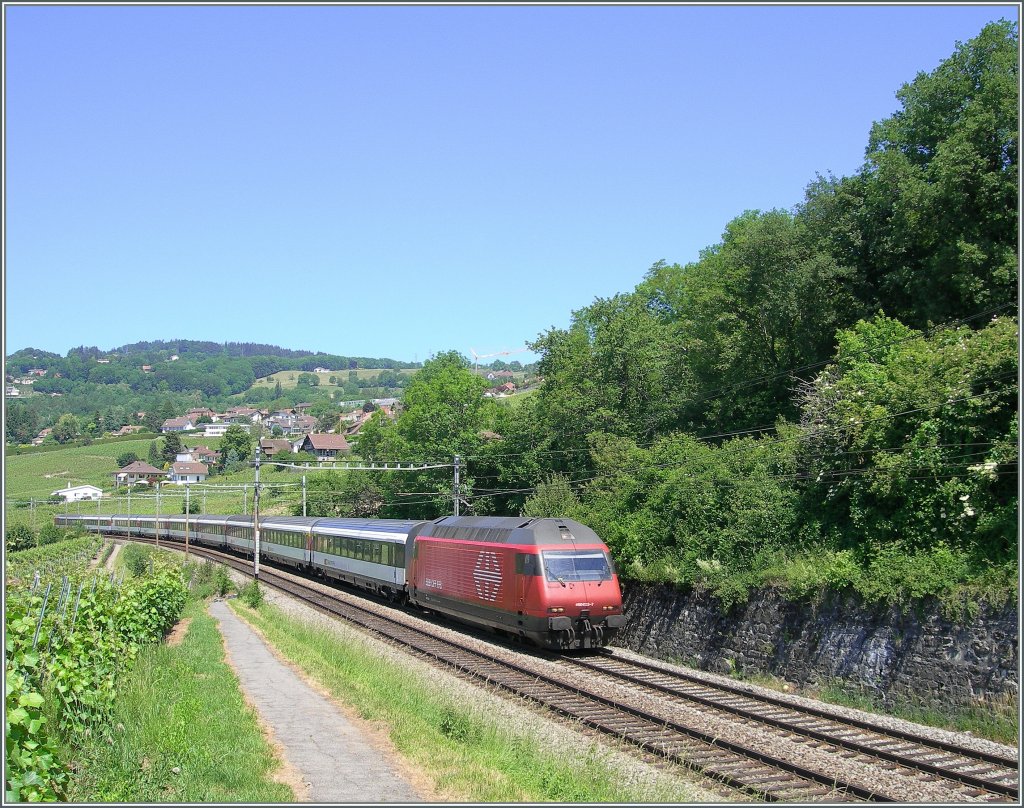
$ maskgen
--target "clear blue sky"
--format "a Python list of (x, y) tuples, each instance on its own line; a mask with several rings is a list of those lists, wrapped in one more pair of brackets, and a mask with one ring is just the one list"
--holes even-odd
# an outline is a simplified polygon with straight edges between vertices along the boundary
[(848, 175), (861, 165), (870, 125), (899, 108), (894, 93), (920, 71), (930, 71), (991, 20), (1017, 18), (1015, 5), (915, 6), (415, 7), (9, 6), (5, 6), (5, 354), (30, 346), (63, 354), (78, 344), (108, 349), (142, 340), (178, 338), (272, 343), (289, 348), (420, 361), (445, 349), (484, 353), (519, 347), (597, 298), (631, 291), (654, 261), (689, 263), (743, 210), (795, 206), (816, 172)]

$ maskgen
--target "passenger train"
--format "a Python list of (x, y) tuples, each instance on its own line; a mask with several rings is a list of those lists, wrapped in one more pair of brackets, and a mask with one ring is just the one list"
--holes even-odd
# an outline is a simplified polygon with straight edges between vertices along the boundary
[[(512, 517), (444, 517), (431, 521), (270, 516), (259, 518), (260, 558), (367, 589), (400, 603), (405, 603), (532, 642), (547, 649), (566, 650), (605, 647), (625, 621), (618, 578), (608, 548), (590, 528), (569, 519)], [(56, 525), (117, 536), (185, 542), (186, 516), (107, 515), (56, 515)], [(189, 543), (253, 556), (255, 542), (253, 517), (244, 515), (189, 515), (187, 525)]]

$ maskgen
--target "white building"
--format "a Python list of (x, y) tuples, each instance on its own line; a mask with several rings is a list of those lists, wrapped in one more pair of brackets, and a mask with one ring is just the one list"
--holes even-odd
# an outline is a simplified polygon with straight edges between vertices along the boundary
[(51, 496), (60, 496), (67, 502), (87, 500), (97, 500), (101, 498), (102, 494), (102, 490), (98, 487), (92, 485), (84, 484), (86, 485), (72, 486), (57, 491), (51, 492)]
[(208, 468), (205, 464), (193, 462), (174, 462), (170, 468), (169, 482), (177, 484), (194, 483), (200, 483), (206, 480), (208, 473)]
[(213, 437), (223, 437), (225, 434), (230, 424), (221, 422), (217, 423), (204, 424), (204, 429), (203, 436), (208, 438)]

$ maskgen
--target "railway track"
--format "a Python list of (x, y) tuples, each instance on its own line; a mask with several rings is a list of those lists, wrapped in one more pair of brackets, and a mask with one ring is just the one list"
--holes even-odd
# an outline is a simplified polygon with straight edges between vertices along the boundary
[[(561, 671), (548, 672), (469, 649), (428, 629), (408, 624), (406, 612), (395, 611), (395, 617), (366, 610), (366, 599), (333, 588), (329, 593), (263, 565), (260, 580), (324, 612), (334, 615), (459, 675), (504, 690), (604, 734), (715, 779), (749, 797), (770, 801), (821, 802), (876, 801), (909, 801), (876, 785), (848, 780), (832, 771), (817, 769), (765, 752), (764, 745), (736, 742), (672, 719), (663, 709), (653, 712), (598, 692), (599, 686), (581, 683), (580, 670), (679, 700), (729, 714), (735, 722), (756, 722), (792, 739), (834, 748), (842, 758), (858, 757), (950, 785), (949, 801), (1015, 802), (1018, 791), (1016, 761), (881, 728), (866, 721), (841, 723), (833, 714), (771, 698), (758, 699), (740, 688), (713, 688), (706, 681), (652, 665), (619, 659), (608, 653), (584, 659), (556, 657)], [(251, 562), (207, 548), (192, 547), (192, 553), (224, 563), (251, 576)]]
[(965, 796), (977, 798), (990, 794), (1016, 800), (1019, 795), (1019, 761), (1015, 758), (987, 753), (867, 721), (841, 716), (829, 711), (750, 691), (740, 687), (716, 682), (642, 661), (616, 657), (610, 652), (586, 658), (568, 657), (558, 659), (559, 664), (586, 670), (681, 701), (729, 714), (773, 729), (782, 735), (798, 736), (810, 742), (818, 742), (944, 780), (950, 780), (977, 790), (966, 792)]

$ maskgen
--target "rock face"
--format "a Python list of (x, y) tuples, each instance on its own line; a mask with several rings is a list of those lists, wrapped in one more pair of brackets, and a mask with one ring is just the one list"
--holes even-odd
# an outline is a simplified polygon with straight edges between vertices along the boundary
[(683, 593), (667, 587), (625, 583), (624, 600), (627, 622), (614, 643), (647, 655), (721, 673), (770, 674), (801, 685), (821, 686), (832, 683), (863, 693), (882, 703), (906, 699), (949, 706), (1016, 701), (1018, 689), (1018, 619), (1016, 603), (994, 610), (983, 604), (976, 616), (961, 623), (944, 617), (937, 603), (928, 601), (909, 611), (866, 603), (853, 594), (827, 593), (811, 601), (793, 603), (771, 589), (757, 592), (745, 603), (726, 611), (712, 595), (697, 591)]

